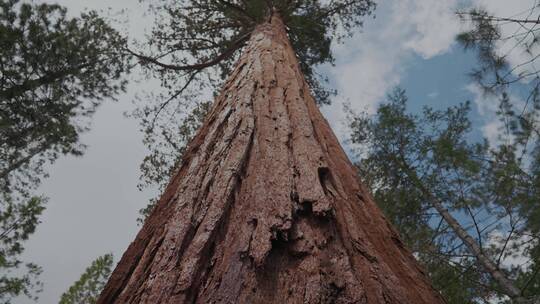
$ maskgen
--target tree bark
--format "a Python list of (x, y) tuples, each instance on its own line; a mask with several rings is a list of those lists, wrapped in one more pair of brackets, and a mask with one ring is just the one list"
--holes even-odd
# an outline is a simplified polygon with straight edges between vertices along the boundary
[(186, 151), (183, 162), (154, 210), (122, 258), (97, 303), (423, 303), (435, 304), (445, 302), (429, 283), (424, 273), (359, 181), (356, 172), (317, 106), (301, 72), (281, 19), (275, 14), (269, 22), (260, 25), (255, 29), (245, 50), (202, 127)]

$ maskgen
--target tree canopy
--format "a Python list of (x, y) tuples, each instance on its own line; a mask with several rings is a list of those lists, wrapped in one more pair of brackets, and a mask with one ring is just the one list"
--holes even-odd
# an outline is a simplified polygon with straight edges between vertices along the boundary
[(80, 18), (70, 18), (66, 16), (66, 9), (60, 6), (45, 4), (35, 5), (24, 3), (20, 4), (18, 0), (2, 0), (0, 4), (0, 76), (0, 176), (2, 180), (0, 186), (5, 194), (11, 191), (25, 178), (27, 182), (20, 185), (19, 190), (35, 183), (45, 161), (56, 159), (59, 154), (81, 155), (83, 147), (79, 141), (79, 134), (88, 128), (84, 118), (90, 116), (102, 100), (113, 97), (124, 88), (125, 82), (119, 79), (128, 68), (124, 56), (121, 57), (120, 48), (124, 43), (122, 36), (94, 12), (83, 13)]
[(47, 175), (45, 167), (47, 163), (53, 163), (61, 154), (82, 155), (85, 146), (80, 142), (80, 134), (88, 129), (89, 119), (100, 103), (115, 96), (125, 88), (124, 74), (129, 71), (128, 58), (122, 50), (126, 40), (93, 10), (74, 18), (68, 17), (66, 8), (53, 4), (37, 4), (14, 0), (0, 0), (0, 248), (0, 301), (9, 303), (11, 298), (23, 293), (34, 298), (33, 289), (39, 290), (39, 283), (35, 280), (40, 268), (28, 262), (26, 274), (22, 269), (23, 264), (19, 257), (24, 248), (23, 243), (35, 230), (47, 199), (33, 193), (43, 177)]
[[(426, 268), (436, 286), (450, 303), (491, 303), (494, 299), (511, 300), (533, 299), (538, 293), (539, 284), (538, 268), (540, 238), (538, 204), (539, 179), (538, 158), (540, 143), (536, 136), (525, 141), (523, 135), (529, 132), (518, 127), (512, 130), (518, 119), (510, 114), (514, 107), (504, 98), (500, 100), (502, 110), (497, 114), (505, 126), (499, 130), (501, 144), (491, 143), (484, 139), (476, 139), (471, 136), (470, 104), (465, 103), (440, 111), (426, 106), (421, 114), (407, 113), (407, 97), (404, 90), (396, 89), (378, 109), (375, 116), (351, 114), (351, 141), (357, 145), (359, 174), (374, 193), (375, 200), (400, 231), (406, 242)], [(485, 255), (519, 290), (520, 299), (509, 294), (480, 260)], [(445, 218), (436, 204), (443, 206), (480, 248), (479, 252), (471, 249), (467, 241), (460, 237), (454, 225)], [(510, 263), (515, 257), (520, 263)], [(537, 97), (532, 103), (540, 103)]]
[[(540, 113), (539, 95), (540, 79), (537, 64), (540, 57), (538, 31), (540, 24), (540, 7), (536, 1), (530, 1), (529, 8), (511, 15), (498, 15), (481, 7), (460, 11), (458, 14), (465, 23), (469, 25), (469, 29), (460, 34), (457, 38), (464, 48), (476, 52), (479, 64), (470, 72), (475, 84), (483, 89), (485, 99), (498, 105), (497, 117), (502, 125), (499, 131), (499, 137), (496, 143), (491, 143), (494, 164), (493, 175), (489, 180), (493, 186), (492, 190), (496, 198), (507, 203), (507, 209), (517, 211), (518, 215), (513, 218), (514, 225), (523, 225), (521, 229), (509, 229), (509, 236), (517, 231), (526, 234), (530, 241), (527, 245), (522, 245), (507, 241), (527, 253), (533, 262), (517, 268), (517, 275), (513, 275), (524, 294), (538, 294), (539, 288), (539, 233), (538, 224), (540, 220), (538, 212), (539, 206), (537, 192), (538, 180), (537, 173), (540, 132), (538, 117)], [(513, 247), (505, 244), (503, 248)]]
[(112, 254), (106, 254), (95, 259), (86, 269), (80, 277), (61, 297), (59, 304), (95, 304), (111, 273), (113, 264), (113, 258)]
[(152, 71), (159, 74), (164, 86), (175, 90), (172, 94), (181, 94), (184, 85), (178, 85), (178, 76), (183, 74), (186, 83), (194, 82), (206, 68), (215, 67), (212, 73), (216, 72), (218, 79), (224, 79), (229, 73), (232, 65), (238, 57), (238, 52), (244, 45), (257, 25), (266, 21), (272, 12), (278, 12), (286, 25), (291, 42), (298, 56), (303, 71), (319, 102), (323, 103), (328, 102), (329, 92), (320, 85), (314, 67), (320, 64), (334, 62), (330, 46), (332, 41), (352, 34), (355, 27), (362, 25), (363, 16), (370, 14), (374, 6), (374, 2), (370, 0), (353, 0), (329, 1), (307, 0), (296, 1), (282, 0), (255, 0), (249, 1), (233, 0), (175, 1), (166, 0), (157, 4), (151, 3), (151, 9), (158, 17), (147, 46), (151, 48), (150, 54), (146, 55), (132, 52), (144, 64), (150, 67)]

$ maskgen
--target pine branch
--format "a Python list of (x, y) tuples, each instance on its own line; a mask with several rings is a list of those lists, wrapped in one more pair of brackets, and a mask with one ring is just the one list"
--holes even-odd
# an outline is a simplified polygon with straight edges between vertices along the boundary
[(216, 57), (208, 61), (203, 62), (191, 65), (185, 65), (181, 66), (172, 64), (163, 63), (154, 58), (137, 53), (127, 48), (126, 49), (127, 52), (136, 57), (142, 62), (154, 64), (163, 68), (178, 71), (189, 71), (202, 70), (208, 67), (213, 66), (230, 57), (239, 49), (244, 46), (251, 34), (251, 32), (248, 32), (235, 41), (232, 46)]

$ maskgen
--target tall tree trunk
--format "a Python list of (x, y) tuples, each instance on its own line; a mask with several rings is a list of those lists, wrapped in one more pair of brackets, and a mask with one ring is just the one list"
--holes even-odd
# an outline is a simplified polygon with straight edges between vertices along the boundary
[(357, 178), (357, 174), (316, 105), (300, 69), (281, 19), (275, 14), (270, 21), (257, 27), (235, 69), (221, 92), (203, 126), (189, 146), (182, 164), (153, 212), (122, 258), (97, 303), (427, 303), (445, 303), (439, 294), (433, 289), (411, 254), (404, 246), (395, 230), (391, 227)]

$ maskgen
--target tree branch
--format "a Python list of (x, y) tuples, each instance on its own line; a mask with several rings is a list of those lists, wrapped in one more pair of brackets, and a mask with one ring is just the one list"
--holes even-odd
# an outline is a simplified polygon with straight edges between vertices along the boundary
[(67, 69), (48, 73), (40, 78), (35, 79), (27, 80), (21, 83), (0, 91), (0, 96), (7, 99), (10, 99), (23, 93), (37, 88), (40, 86), (50, 84), (65, 77), (75, 73), (82, 69), (90, 66), (90, 63), (86, 63)]
[(251, 21), (256, 22), (255, 18), (249, 14), (241, 7), (229, 1), (222, 0), (218, 0), (216, 1), (240, 13), (244, 16), (251, 20)]
[(474, 18), (474, 17), (491, 21), (500, 22), (524, 23), (540, 24), (540, 15), (536, 20), (530, 19), (520, 19), (508, 18), (492, 16), (484, 15), (477, 13), (464, 13), (462, 12), (458, 14), (462, 16), (468, 15)]
[(142, 62), (146, 62), (154, 64), (159, 66), (163, 68), (178, 71), (186, 71), (201, 70), (210, 67), (219, 63), (223, 60), (228, 58), (233, 55), (235, 51), (241, 48), (249, 38), (252, 33), (248, 32), (235, 41), (232, 46), (219, 55), (213, 59), (208, 61), (195, 64), (191, 65), (177, 66), (179, 65), (169, 64), (163, 63), (154, 58), (136, 53), (128, 48), (125, 48), (127, 52), (136, 57)]

